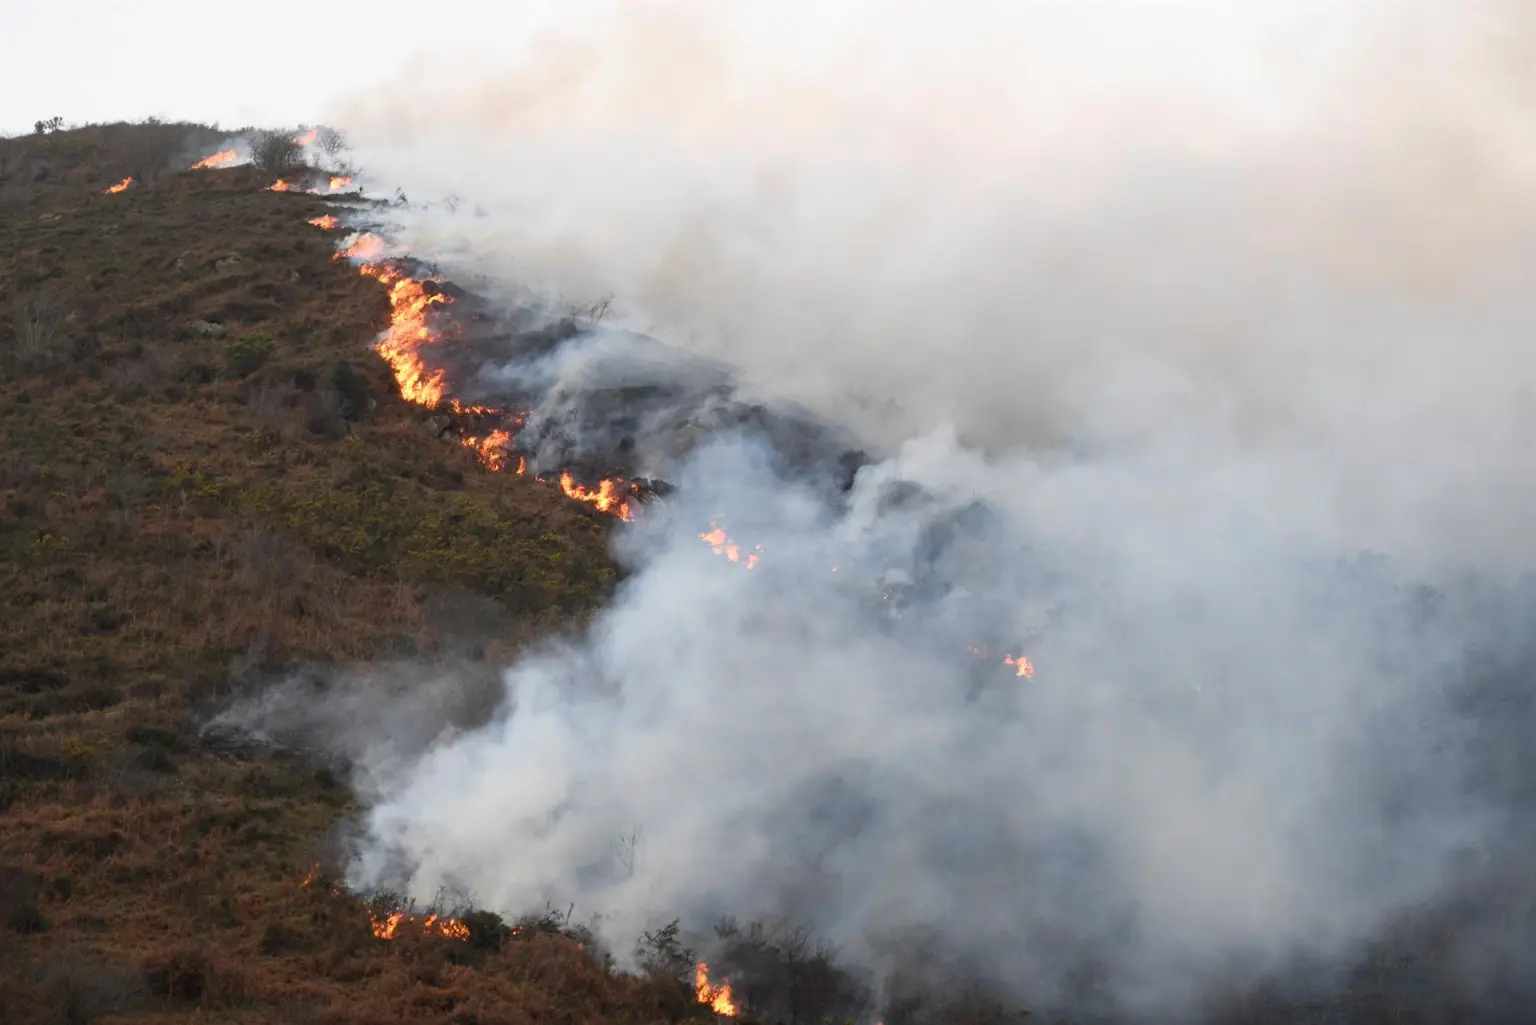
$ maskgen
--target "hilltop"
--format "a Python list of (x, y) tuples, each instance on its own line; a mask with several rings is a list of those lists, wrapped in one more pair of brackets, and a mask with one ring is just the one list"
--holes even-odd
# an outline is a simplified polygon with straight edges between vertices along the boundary
[(412, 660), (480, 666), (487, 674), (530, 638), (577, 624), (608, 596), (620, 573), (606, 552), (611, 517), (528, 478), (490, 472), (469, 448), (443, 443), (431, 409), (406, 401), (372, 343), (391, 317), (386, 287), (334, 258), (335, 234), (313, 224), (335, 200), (267, 189), (273, 174), (253, 167), (185, 171), (226, 135), (198, 125), (102, 125), (0, 140), (0, 302), (7, 313), (0, 331), (0, 797), (0, 1020), (19, 1023), (117, 1021), (366, 1022), (650, 1021), (704, 1012), (680, 984), (618, 975), (557, 915), (509, 933), (493, 915), (464, 916), (466, 939), (408, 927), (380, 940), (365, 904), (332, 884), (334, 828), (354, 809), (350, 793), (330, 770), (274, 751), (218, 750), (199, 742), (196, 726), (209, 704), (301, 666)]

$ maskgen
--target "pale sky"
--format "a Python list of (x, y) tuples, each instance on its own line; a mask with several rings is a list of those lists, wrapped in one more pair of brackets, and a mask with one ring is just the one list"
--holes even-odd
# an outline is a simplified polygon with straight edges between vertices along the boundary
[(215, 0), (55, 0), (51, 2), (0, 0), (0, 132), (28, 132), (35, 121), (57, 115), (69, 122), (135, 120), (149, 116), (220, 123), (224, 127), (291, 124), (321, 120), (328, 98), (397, 74), (411, 55), (458, 41), (489, 50), (515, 52), (527, 38), (526, 25), (549, 18), (551, 10), (573, 11), (583, 5), (572, 0), (435, 0), (371, 0), (363, 4), (226, 3)]
[[(323, 122), (331, 103), (344, 94), (399, 78), (413, 57), (473, 51), (497, 63), (514, 61), (541, 27), (574, 27), (606, 8), (664, 4), (667, 0), (374, 0), (364, 4), (236, 4), (207, 0), (43, 0), (0, 0), (0, 133), (28, 132), (35, 121), (57, 115), (70, 122), (136, 120), (149, 116), (220, 123), (225, 128)], [(1332, 0), (967, 0), (949, 5), (954, 25), (975, 28), (999, 16), (1025, 12), (1045, 30), (1066, 32), (1050, 48), (1076, 65), (1091, 52), (1116, 76), (1156, 55), (1158, 79), (1194, 75), (1240, 90), (1253, 62), (1254, 46), (1276, 38), (1304, 12), (1336, 12)], [(844, 21), (882, 25), (881, 35), (900, 36), (902, 9), (924, 11), (929, 0), (785, 0), (770, 4), (743, 1), (736, 8), (751, 37), (815, 49), (815, 38)]]

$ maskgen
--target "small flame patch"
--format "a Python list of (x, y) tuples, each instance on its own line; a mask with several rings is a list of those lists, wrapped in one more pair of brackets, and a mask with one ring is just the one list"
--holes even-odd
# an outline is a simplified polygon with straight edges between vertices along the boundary
[(103, 194), (118, 194), (128, 189), (135, 181), (134, 177), (126, 177), (120, 182), (105, 189)]
[(238, 160), (238, 155), (235, 149), (228, 149), (203, 158), (188, 169), (193, 171), (200, 170), (224, 168), (234, 165)]
[(754, 551), (747, 552), (744, 557), (741, 546), (730, 538), (722, 526), (712, 522), (710, 530), (699, 535), (700, 539), (709, 545), (715, 555), (722, 555), (731, 562), (742, 564), (750, 571), (760, 562), (762, 549), (760, 545), (756, 546)]
[(734, 1000), (729, 980), (725, 980), (717, 986), (710, 983), (707, 963), (701, 962), (696, 965), (695, 982), (695, 994), (697, 1002), (710, 1007), (716, 1014), (728, 1017), (736, 1017), (739, 1012)]

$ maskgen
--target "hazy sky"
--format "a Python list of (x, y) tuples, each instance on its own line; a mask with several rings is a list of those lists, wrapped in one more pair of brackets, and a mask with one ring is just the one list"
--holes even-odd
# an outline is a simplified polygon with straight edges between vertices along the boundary
[(188, 0), (150, 0), (132, 5), (112, 0), (70, 0), (41, 4), (2, 0), (0, 10), (0, 132), (28, 131), (36, 120), (58, 115), (68, 122), (134, 120), (148, 116), (216, 122), (224, 126), (307, 122), (321, 119), (327, 97), (396, 74), (412, 54), (463, 36), (488, 49), (515, 51), (530, 19), (546, 17), (557, 4), (549, 0), (517, 0), (513, 3), (460, 0), (423, 4), (406, 0), (373, 0), (365, 5), (220, 4)]
[[(130, 5), (111, 0), (67, 0), (41, 4), (0, 1), (0, 132), (26, 132), (36, 120), (58, 115), (68, 122), (135, 120), (148, 116), (216, 122), (223, 126), (291, 124), (322, 120), (337, 96), (398, 78), (414, 57), (474, 51), (496, 63), (514, 61), (542, 27), (580, 25), (581, 19), (611, 6), (643, 7), (648, 0), (442, 0), (428, 5), (406, 0), (377, 0), (365, 5), (228, 5), (196, 0), (154, 0)], [(1072, 51), (1087, 46), (1119, 74), (1157, 53), (1162, 77), (1192, 74), (1243, 90), (1255, 39), (1277, 40), (1305, 14), (1331, 6), (1317, 0), (1020, 0), (1012, 5), (1067, 33), (1060, 41)], [(896, 23), (918, 5), (860, 0), (808, 3), (788, 0), (770, 10), (758, 4), (754, 31), (799, 38), (799, 44), (814, 49), (817, 29), (866, 16), (872, 7)], [(973, 0), (953, 7), (956, 26), (997, 16), (996, 0)]]

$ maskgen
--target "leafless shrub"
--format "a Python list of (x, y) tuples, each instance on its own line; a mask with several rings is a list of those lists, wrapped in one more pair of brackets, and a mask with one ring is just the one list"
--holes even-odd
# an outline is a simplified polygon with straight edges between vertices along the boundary
[(259, 134), (254, 142), (252, 152), (252, 163), (257, 167), (265, 170), (276, 171), (295, 167), (303, 164), (303, 150), (290, 132), (280, 131), (270, 131)]
[(133, 133), (122, 145), (121, 151), (126, 158), (125, 169), (140, 186), (152, 183), (173, 166), (180, 167), (180, 162), (176, 159), (183, 151), (183, 140), (176, 134), (161, 130), (152, 130)]
[(325, 438), (335, 440), (345, 436), (348, 430), (346, 419), (343, 414), (343, 399), (335, 388), (329, 386), (318, 390), (310, 396), (307, 405), (305, 420), (305, 426), (308, 431)]
[(290, 408), (297, 390), (290, 384), (263, 383), (252, 389), (249, 395), (248, 402), (253, 418), (260, 429), (271, 437), (279, 434), (290, 418)]
[(53, 364), (62, 358), (66, 348), (62, 335), (69, 313), (67, 304), (59, 294), (48, 292), (34, 292), (18, 296), (14, 307), (13, 332), (13, 348), (9, 359), (20, 369), (37, 369)]
[(48, 925), (38, 908), (37, 901), (40, 890), (37, 878), (30, 873), (11, 866), (0, 866), (0, 928), (23, 933), (42, 932)]
[(106, 491), (109, 498), (117, 507), (124, 509), (132, 509), (141, 505), (152, 489), (151, 481), (146, 474), (132, 469), (122, 469), (108, 476), (106, 483)]
[(59, 951), (38, 970), (39, 989), (57, 1025), (84, 1025), (106, 1016), (128, 1014), (142, 1006), (145, 989), (132, 973), (120, 966), (107, 961), (87, 949), (70, 947)]
[(339, 155), (348, 148), (344, 135), (336, 129), (327, 127), (320, 130), (317, 140), (317, 144), (320, 150), (333, 163)]
[(767, 1021), (843, 1020), (857, 1017), (871, 996), (853, 977), (835, 964), (835, 951), (815, 941), (809, 928), (786, 921), (755, 921), (743, 926), (727, 918), (716, 927), (716, 952), (710, 962), (732, 979), (733, 989), (742, 1006)]
[(155, 374), (152, 369), (144, 360), (134, 360), (124, 364), (112, 375), (108, 385), (111, 396), (121, 402), (132, 402), (144, 397)]
[(608, 294), (586, 303), (566, 302), (566, 316), (570, 319), (591, 324), (599, 324), (610, 315), (614, 296)]
[(240, 583), (244, 589), (259, 595), (270, 593), (295, 577), (298, 569), (296, 549), (286, 537), (259, 526), (252, 526), (243, 531), (236, 554), (240, 569)]
[(633, 878), (635, 861), (642, 838), (642, 827), (636, 826), (628, 833), (617, 837), (613, 843), (614, 854), (619, 865), (624, 871), (627, 878)]

